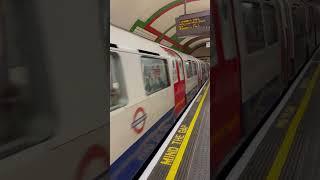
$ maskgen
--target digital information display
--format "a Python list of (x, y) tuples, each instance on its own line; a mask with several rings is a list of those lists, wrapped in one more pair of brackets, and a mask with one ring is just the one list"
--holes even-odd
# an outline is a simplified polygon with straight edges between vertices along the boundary
[(184, 15), (180, 16), (181, 17), (176, 18), (176, 24), (177, 36), (180, 37), (190, 36), (197, 35), (209, 35), (210, 33), (210, 11), (202, 11), (202, 12)]

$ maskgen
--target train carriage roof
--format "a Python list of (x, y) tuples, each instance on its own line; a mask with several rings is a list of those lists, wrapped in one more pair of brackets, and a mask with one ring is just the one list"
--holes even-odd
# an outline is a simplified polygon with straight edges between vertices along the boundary
[(129, 49), (138, 52), (138, 50), (147, 51), (152, 53), (156, 53), (163, 57), (168, 57), (169, 55), (156, 43), (146, 39), (134, 34), (120, 28), (110, 25), (110, 43), (115, 45), (116, 46), (121, 49)]
[(177, 53), (184, 61), (188, 60), (197, 61), (201, 61), (196, 58), (192, 56), (167, 47), (161, 45), (144, 38), (112, 25), (110, 25), (110, 43), (117, 47), (121, 49), (125, 49), (132, 50), (138, 52), (139, 52), (139, 50), (147, 51), (153, 53), (158, 53), (161, 57), (165, 57), (169, 58), (170, 54), (165, 51), (162, 47), (167, 48)]

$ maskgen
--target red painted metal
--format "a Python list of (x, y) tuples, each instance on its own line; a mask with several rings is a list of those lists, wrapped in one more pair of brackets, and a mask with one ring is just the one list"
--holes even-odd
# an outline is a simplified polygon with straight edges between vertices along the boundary
[(211, 70), (210, 76), (212, 84), (211, 87), (211, 104), (210, 108), (212, 120), (211, 123), (211, 141), (212, 139), (211, 146), (212, 150), (211, 159), (213, 169), (216, 170), (219, 164), (239, 141), (241, 136), (240, 109), (241, 103), (240, 68), (240, 61), (239, 52), (233, 59), (225, 59), (224, 54), (220, 22), (219, 9), (216, 0), (211, 0), (211, 10), (213, 14), (214, 32), (217, 56), (217, 64), (212, 66), (211, 64), (210, 72)]
[(92, 162), (92, 161), (96, 160), (100, 160), (104, 162), (105, 166), (106, 164), (107, 166), (108, 158), (107, 152), (105, 148), (97, 144), (93, 144), (95, 145), (90, 146), (86, 153), (81, 160), (78, 166), (76, 176), (74, 179), (76, 180), (80, 180), (84, 179), (85, 172)]
[[(161, 47), (165, 50), (172, 56), (175, 57), (176, 61), (175, 66), (176, 64), (176, 71), (178, 79), (179, 80), (175, 83), (174, 84), (174, 88), (175, 104), (175, 108), (174, 113), (175, 111), (175, 116), (177, 117), (179, 116), (186, 105), (186, 102), (185, 77), (181, 78), (183, 77), (180, 77), (180, 71), (185, 71), (182, 69), (184, 68), (180, 69), (178, 63), (181, 63), (181, 67), (184, 67), (183, 66), (183, 62), (181, 57), (174, 51), (164, 47)], [(184, 75), (184, 72), (182, 74)]]

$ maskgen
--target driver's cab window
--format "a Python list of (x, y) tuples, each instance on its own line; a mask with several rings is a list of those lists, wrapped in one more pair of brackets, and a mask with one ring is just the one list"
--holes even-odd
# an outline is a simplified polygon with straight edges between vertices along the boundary
[[(55, 118), (52, 110), (51, 97), (49, 93), (53, 89), (49, 87), (48, 78), (48, 71), (45, 70), (48, 61), (43, 55), (43, 50), (39, 44), (38, 38), (34, 38), (34, 41), (30, 42), (33, 36), (37, 35), (38, 28), (33, 26), (35, 23), (33, 18), (23, 16), (23, 13), (17, 13), (17, 4), (12, 1), (0, 1), (0, 92), (0, 159), (4, 158), (48, 139), (53, 136)], [(28, 27), (23, 26), (28, 23)]]
[(119, 54), (114, 52), (111, 52), (110, 55), (110, 110), (112, 111), (119, 108), (124, 106), (127, 104), (127, 100), (125, 91), (124, 82), (122, 74), (122, 70), (121, 65)]

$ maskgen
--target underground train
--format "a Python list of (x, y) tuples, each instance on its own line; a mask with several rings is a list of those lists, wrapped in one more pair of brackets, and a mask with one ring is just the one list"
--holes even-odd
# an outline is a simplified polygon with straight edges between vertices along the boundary
[(212, 58), (210, 64), (210, 78), (214, 82), (211, 88), (210, 112), (213, 117), (213, 123), (211, 123), (211, 139), (213, 146), (211, 157), (212, 167), (215, 173), (219, 174), (231, 157), (237, 153), (243, 143), (252, 137), (262, 125), (267, 117), (286, 91), (292, 82), (319, 46), (320, 42), (320, 17), (319, 8), (309, 2), (289, 0), (216, 0), (211, 3), (213, 30), (215, 46), (210, 49), (215, 52), (216, 58)]
[(152, 154), (186, 107), (209, 78), (209, 64), (189, 55), (174, 50), (143, 38), (114, 26), (110, 24), (110, 160), (111, 166), (108, 172), (111, 179), (125, 179), (132, 178), (136, 174), (146, 161)]

